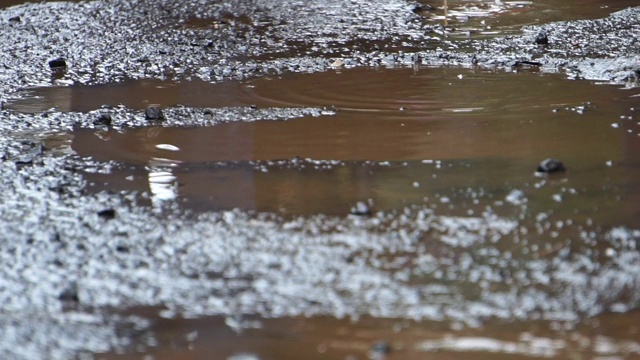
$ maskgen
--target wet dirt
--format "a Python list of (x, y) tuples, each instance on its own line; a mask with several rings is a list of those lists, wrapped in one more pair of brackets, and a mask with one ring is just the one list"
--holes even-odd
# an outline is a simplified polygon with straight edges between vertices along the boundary
[[(451, 1), (446, 25), (437, 10), (416, 11), (415, 4), (402, 1), (313, 1), (261, 0), (229, 2), (116, 0), (83, 2), (0, 3), (0, 191), (0, 352), (12, 359), (129, 358), (218, 358), (222, 359), (357, 358), (630, 358), (640, 356), (636, 309), (640, 308), (639, 196), (638, 53), (639, 7), (610, 14), (632, 3), (624, 1), (513, 2)], [(562, 158), (568, 170), (561, 174), (534, 175), (537, 164), (546, 157)], [(146, 121), (143, 109), (158, 103), (166, 120)], [(533, 42), (540, 30), (549, 34), (549, 45), (538, 46)], [(50, 59), (65, 58), (65, 69), (49, 69)], [(111, 126), (95, 122), (110, 114)]]

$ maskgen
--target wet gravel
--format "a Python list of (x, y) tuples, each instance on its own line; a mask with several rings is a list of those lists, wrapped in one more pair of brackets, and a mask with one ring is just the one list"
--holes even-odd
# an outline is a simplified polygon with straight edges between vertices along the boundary
[[(471, 217), (443, 216), (429, 208), (411, 207), (394, 212), (341, 217), (315, 216), (292, 219), (235, 211), (189, 215), (175, 205), (152, 208), (136, 205), (136, 193), (87, 193), (83, 172), (109, 172), (113, 165), (47, 150), (38, 136), (17, 136), (105, 125), (101, 114), (109, 113), (112, 128), (150, 125), (143, 110), (115, 107), (80, 113), (49, 112), (29, 115), (0, 110), (0, 315), (0, 351), (9, 359), (67, 359), (77, 354), (127, 347), (129, 334), (145, 328), (144, 319), (103, 314), (101, 309), (158, 306), (165, 317), (184, 316), (257, 314), (268, 317), (327, 314), (339, 317), (364, 315), (447, 321), (476, 327), (486, 319), (540, 319), (572, 322), (607, 311), (625, 312), (640, 305), (640, 253), (636, 247), (640, 230), (623, 228), (604, 229), (591, 222), (529, 213), (523, 193), (510, 202), (515, 216), (499, 217), (492, 209), (493, 199), (479, 197), (487, 211)], [(209, 81), (246, 78), (275, 73), (324, 71), (340, 57), (343, 66), (410, 66), (414, 64), (480, 66), (510, 68), (524, 61), (540, 63), (542, 71), (563, 71), (573, 77), (633, 84), (640, 69), (640, 7), (617, 12), (606, 18), (526, 27), (522, 35), (483, 41), (451, 41), (439, 36), (438, 28), (424, 23), (404, 1), (264, 1), (212, 3), (159, 1), (145, 2), (123, 0), (26, 4), (0, 10), (0, 103), (12, 98), (16, 90), (41, 85), (101, 84), (131, 78), (186, 79), (196, 77)], [(203, 126), (229, 121), (284, 120), (304, 116), (331, 116), (331, 110), (312, 108), (255, 109), (249, 108), (200, 109), (177, 107), (164, 109), (163, 126)], [(193, 18), (207, 19), (211, 25), (203, 28), (189, 25)], [(548, 44), (535, 44), (541, 31), (548, 35)], [(547, 242), (559, 235), (559, 245)], [(536, 223), (534, 232), (525, 224)]]

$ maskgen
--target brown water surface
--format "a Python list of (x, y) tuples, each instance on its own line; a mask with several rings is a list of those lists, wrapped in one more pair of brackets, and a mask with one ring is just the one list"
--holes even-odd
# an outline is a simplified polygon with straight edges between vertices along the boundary
[[(116, 160), (131, 166), (114, 169), (110, 175), (88, 174), (95, 188), (135, 189), (155, 197), (184, 200), (187, 206), (201, 210), (240, 209), (297, 214), (345, 214), (354, 202), (372, 199), (379, 210), (391, 210), (464, 191), (505, 196), (510, 190), (534, 188), (539, 179), (532, 175), (539, 161), (548, 157), (562, 158), (569, 170), (562, 185), (581, 193), (572, 199), (594, 205), (576, 207), (584, 211), (593, 207), (620, 209), (614, 218), (631, 220), (639, 214), (638, 195), (639, 162), (634, 155), (640, 146), (639, 127), (634, 118), (640, 90), (583, 81), (569, 81), (558, 75), (543, 75), (529, 71), (498, 73), (479, 69), (425, 68), (415, 69), (362, 69), (258, 79), (246, 82), (209, 85), (198, 81), (149, 86), (128, 82), (138, 97), (128, 97), (125, 83), (113, 103), (127, 98), (128, 106), (142, 109), (147, 103), (176, 104), (208, 107), (254, 104), (262, 106), (317, 106), (335, 109), (335, 115), (282, 121), (234, 121), (204, 128), (158, 127), (111, 131), (79, 129), (74, 132), (73, 151), (100, 161)], [(72, 111), (98, 104), (75, 99), (100, 99), (101, 103), (112, 98), (93, 96), (105, 92), (105, 87), (49, 88), (37, 90), (43, 102), (65, 93)], [(162, 174), (164, 195), (157, 195), (156, 173)], [(596, 211), (604, 221), (612, 213)]]
[(428, 0), (422, 0), (421, 3), (431, 5), (435, 9), (420, 13), (430, 24), (446, 24), (449, 30), (448, 34), (455, 36), (470, 37), (478, 37), (495, 36), (519, 33), (522, 26), (542, 24), (551, 22), (584, 19), (592, 19), (604, 17), (613, 12), (629, 7), (638, 5), (638, 1), (630, 0), (614, 0), (610, 1), (594, 0), (565, 0), (561, 1), (545, 0), (526, 0), (504, 1), (482, 0), (477, 1), (447, 0), (447, 8), (445, 12), (444, 1)]
[(607, 358), (632, 359), (640, 357), (640, 342), (638, 337), (640, 314), (636, 312), (629, 315), (608, 315), (600, 317), (577, 329), (563, 329), (564, 324), (559, 323), (551, 328), (543, 323), (533, 324), (492, 323), (481, 329), (453, 330), (436, 323), (389, 319), (363, 318), (357, 321), (345, 319), (339, 320), (327, 317), (268, 319), (249, 319), (245, 321), (253, 326), (238, 332), (231, 329), (234, 320), (216, 318), (168, 320), (159, 318), (154, 328), (156, 342), (169, 345), (158, 348), (149, 347), (136, 354), (98, 356), (98, 359), (140, 360), (142, 352), (159, 360), (188, 359), (321, 359), (438, 359), (520, 359), (543, 358), (566, 359), (596, 359)]

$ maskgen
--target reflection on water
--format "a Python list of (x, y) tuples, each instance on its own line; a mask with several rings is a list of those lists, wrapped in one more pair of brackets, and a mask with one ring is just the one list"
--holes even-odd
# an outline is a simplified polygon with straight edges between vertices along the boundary
[(5, 107), (19, 112), (32, 113), (46, 111), (53, 108), (59, 111), (88, 111), (97, 109), (105, 105), (113, 106), (120, 105), (136, 109), (143, 109), (153, 104), (165, 107), (169, 106), (184, 105), (198, 107), (219, 107), (253, 105), (249, 98), (243, 97), (242, 84), (235, 82), (229, 82), (214, 84), (198, 80), (179, 82), (168, 82), (151, 79), (143, 80), (128, 80), (118, 83), (94, 86), (63, 86), (41, 87), (24, 90), (20, 92), (21, 98), (6, 103)]
[(159, 207), (162, 202), (176, 199), (178, 195), (177, 186), (177, 180), (172, 171), (180, 163), (178, 162), (160, 158), (151, 158), (146, 168), (149, 173), (148, 179), (152, 202), (155, 207)]

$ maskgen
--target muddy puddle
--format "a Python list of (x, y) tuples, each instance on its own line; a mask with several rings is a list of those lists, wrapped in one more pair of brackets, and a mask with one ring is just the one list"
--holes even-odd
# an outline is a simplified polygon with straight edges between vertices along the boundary
[(446, 31), (439, 34), (459, 38), (481, 38), (520, 33), (523, 26), (558, 21), (599, 18), (616, 11), (632, 6), (636, 6), (638, 2), (631, 0), (602, 1), (584, 0), (552, 1), (545, 0), (537, 1), (518, 0), (510, 1), (494, 1), (490, 0), (472, 1), (448, 0), (445, 7), (445, 1), (423, 1), (419, 1), (423, 6), (417, 10), (418, 14), (424, 17), (427, 24), (438, 25), (445, 25)]
[[(405, 320), (364, 318), (354, 321), (345, 319), (338, 320), (327, 317), (309, 318), (304, 317), (277, 319), (243, 319), (250, 326), (240, 331), (233, 329), (234, 321), (217, 318), (171, 320), (161, 319), (156, 323), (157, 331), (152, 341), (171, 345), (155, 350), (151, 345), (143, 351), (157, 359), (278, 359), (291, 358), (293, 353), (297, 359), (449, 359), (465, 358), (482, 359), (549, 358), (567, 359), (578, 358), (633, 358), (640, 355), (640, 343), (638, 339), (638, 314), (626, 317), (612, 313), (577, 329), (563, 329), (561, 324), (550, 327), (541, 322), (533, 325), (489, 323), (485, 329), (456, 331), (435, 323), (420, 323)], [(116, 355), (102, 356), (97, 359), (138, 359), (140, 355)], [(149, 335), (141, 335), (140, 343), (149, 342)]]
[[(236, 24), (242, 37), (260, 25), (259, 55), (319, 57), (315, 73), (302, 73), (303, 60), (292, 61), (291, 73), (256, 77), (249, 70), (237, 81), (131, 79), (126, 75), (102, 78), (125, 80), (96, 86), (73, 85), (74, 67), (70, 60), (67, 75), (38, 77), (28, 83), (73, 84), (23, 89), (2, 99), (7, 120), (29, 119), (28, 126), (3, 134), (9, 144), (2, 152), (5, 194), (0, 209), (9, 220), (5, 230), (22, 238), (3, 242), (2, 315), (0, 319), (0, 348), (19, 358), (172, 359), (499, 359), (503, 358), (628, 359), (640, 358), (638, 222), (640, 211), (640, 88), (577, 80), (523, 63), (507, 72), (480, 67), (343, 68), (327, 57), (352, 51), (351, 44), (387, 41), (415, 52), (415, 41), (431, 48), (442, 44), (422, 36), (451, 36), (453, 46), (459, 39), (520, 33), (524, 25), (604, 16), (638, 1), (449, 1), (445, 14), (441, 2), (425, 1), (414, 40), (396, 40), (411, 35), (393, 34), (381, 41), (370, 31), (392, 26), (376, 19), (386, 13), (361, 0), (328, 2), (335, 8), (302, 22), (292, 18), (282, 7), (318, 11), (325, 2), (227, 2), (199, 17), (200, 1), (180, 3), (191, 10), (183, 12), (145, 2), (112, 2), (126, 7), (95, 7), (108, 12), (139, 7), (172, 28), (219, 31), (231, 37)], [(561, 158), (568, 171), (547, 175), (534, 172), (545, 158)], [(181, 45), (215, 59), (208, 37), (195, 38)], [(165, 110), (166, 121), (145, 121), (143, 112), (151, 104)], [(19, 30), (38, 16), (17, 14), (8, 19)], [(205, 60), (195, 67), (206, 72), (232, 70)], [(164, 49), (142, 47), (131, 59), (156, 61), (144, 52)], [(92, 123), (101, 114), (111, 114), (114, 126)], [(290, 110), (319, 109), (290, 116), (269, 116)], [(369, 20), (350, 23), (341, 15), (349, 14)], [(24, 2), (0, 0), (0, 8)], [(404, 17), (389, 22), (402, 30)], [(388, 8), (410, 6), (403, 2), (391, 2)], [(90, 73), (99, 62), (85, 64)], [(282, 66), (259, 74), (276, 74)], [(311, 49), (288, 48), (303, 43)], [(260, 9), (244, 15), (256, 3)]]
[[(584, 81), (569, 81), (560, 75), (540, 74), (531, 69), (507, 73), (480, 69), (438, 68), (356, 69), (313, 74), (263, 78), (242, 83), (232, 82), (212, 85), (201, 81), (170, 83), (143, 80), (103, 86), (42, 88), (29, 91), (35, 95), (7, 105), (18, 110), (41, 110), (52, 105), (67, 111), (82, 111), (123, 103), (128, 107), (142, 109), (151, 103), (163, 106), (181, 105), (210, 108), (232, 106), (283, 107), (323, 107), (335, 114), (282, 121), (232, 121), (209, 127), (161, 127), (113, 129), (78, 129), (72, 133), (71, 150), (83, 157), (118, 163), (109, 174), (86, 174), (94, 189), (135, 190), (156, 204), (171, 200), (201, 211), (239, 209), (295, 215), (327, 214), (344, 215), (358, 202), (368, 202), (375, 210), (388, 211), (415, 204), (473, 212), (473, 202), (480, 194), (502, 202), (511, 190), (520, 190), (541, 200), (530, 205), (541, 207), (570, 202), (559, 207), (569, 212), (573, 205), (587, 216), (609, 217), (612, 213), (602, 209), (620, 209), (610, 219), (627, 219), (630, 223), (638, 215), (640, 190), (633, 180), (639, 177), (639, 163), (634, 155), (640, 145), (640, 126), (636, 122), (639, 90)], [(537, 164), (548, 156), (562, 159), (570, 171), (547, 180), (534, 175)]]

